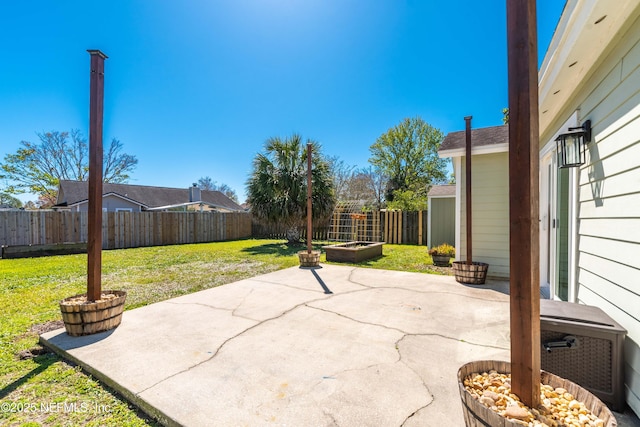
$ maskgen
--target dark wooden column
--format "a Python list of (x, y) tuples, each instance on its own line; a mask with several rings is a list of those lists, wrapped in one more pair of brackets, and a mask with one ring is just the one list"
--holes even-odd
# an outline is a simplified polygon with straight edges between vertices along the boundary
[(87, 299), (91, 302), (101, 298), (101, 261), (102, 239), (102, 205), (103, 155), (103, 109), (104, 87), (104, 60), (108, 57), (99, 50), (88, 50), (91, 56), (90, 93), (89, 138), (88, 227), (88, 241), (87, 245), (88, 255), (87, 284)]
[(540, 329), (539, 314), (540, 310), (539, 263), (539, 134), (536, 7), (536, 0), (507, 0), (508, 82), (509, 106), (509, 179), (510, 214), (510, 319), (511, 341), (512, 389), (528, 407), (538, 407), (540, 399)]
[(466, 199), (465, 197), (466, 205), (466, 264), (471, 266), (473, 253), (472, 244), (472, 166), (472, 151), (471, 128), (471, 124), (472, 116), (464, 117), (465, 123), (465, 144), (466, 148), (465, 163), (465, 173)]
[(312, 144), (308, 142), (307, 147), (307, 252), (310, 254), (312, 251)]

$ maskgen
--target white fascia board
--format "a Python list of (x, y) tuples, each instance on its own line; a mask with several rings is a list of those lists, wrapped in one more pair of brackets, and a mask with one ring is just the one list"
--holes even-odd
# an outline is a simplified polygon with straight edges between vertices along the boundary
[[(509, 147), (509, 143), (502, 143), (500, 144), (494, 144), (486, 146), (472, 147), (471, 155), (476, 155), (491, 154), (504, 152), (508, 152)], [(440, 158), (447, 158), (462, 157), (466, 155), (466, 148), (461, 148), (459, 149), (447, 150), (439, 151), (438, 154)]]
[(450, 198), (454, 198), (457, 196), (454, 194), (450, 194), (452, 195), (436, 195), (428, 196), (428, 199), (435, 199)]

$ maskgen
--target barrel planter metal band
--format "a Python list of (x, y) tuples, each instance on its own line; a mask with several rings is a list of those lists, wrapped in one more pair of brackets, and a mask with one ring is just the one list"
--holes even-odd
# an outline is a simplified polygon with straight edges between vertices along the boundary
[(318, 267), (320, 259), (320, 251), (313, 251), (309, 252), (305, 250), (298, 252), (300, 267)]
[(460, 283), (469, 284), (484, 284), (486, 279), (489, 264), (481, 262), (473, 262), (468, 264), (464, 261), (455, 261), (453, 264), (453, 269), (456, 281)]
[[(487, 407), (474, 397), (465, 389), (464, 380), (468, 375), (475, 373), (489, 372), (493, 370), (503, 374), (511, 373), (510, 362), (490, 360), (468, 362), (458, 370), (458, 384), (466, 427), (506, 427), (521, 426), (521, 424), (504, 417)], [(556, 388), (560, 387), (565, 389), (573, 395), (575, 399), (581, 402), (596, 416), (605, 422), (604, 427), (617, 427), (617, 422), (608, 407), (593, 394), (587, 390), (572, 382), (545, 371), (541, 371), (541, 383)]]
[(68, 335), (75, 336), (79, 336), (92, 334), (112, 329), (116, 327), (120, 324), (126, 298), (126, 291), (116, 291), (106, 290), (101, 292), (104, 295), (112, 294), (117, 297), (94, 302), (74, 303), (72, 301), (87, 295), (83, 294), (74, 296), (65, 299), (60, 302), (60, 307), (63, 320)]

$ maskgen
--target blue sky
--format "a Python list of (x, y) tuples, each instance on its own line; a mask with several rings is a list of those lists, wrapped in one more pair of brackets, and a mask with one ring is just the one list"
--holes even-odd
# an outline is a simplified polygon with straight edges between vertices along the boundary
[[(119, 138), (126, 152), (138, 157), (139, 165), (132, 175), (131, 184), (186, 187), (205, 175), (232, 187), (243, 202), (245, 184), (255, 154), (262, 150), (266, 138), (297, 133), (320, 142), (326, 155), (337, 156), (349, 165), (368, 167), (369, 147), (382, 134), (405, 118), (419, 116), (445, 133), (465, 128), (463, 116), (472, 115), (474, 128), (502, 124), (502, 109), (507, 103), (506, 0), (471, 1), (399, 0), (162, 0), (44, 1), (5, 2), (0, 21), (0, 158), (17, 150), (21, 140), (37, 141), (36, 132), (79, 129), (88, 136), (89, 74), (89, 49), (99, 49), (109, 56), (105, 63), (104, 139)], [(564, 5), (563, 0), (538, 0), (539, 61), (543, 58)], [(32, 196), (21, 196), (22, 200), (36, 199)]]

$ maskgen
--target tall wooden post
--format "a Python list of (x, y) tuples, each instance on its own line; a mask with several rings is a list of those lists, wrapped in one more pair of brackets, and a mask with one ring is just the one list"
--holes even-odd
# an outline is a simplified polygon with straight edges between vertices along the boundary
[(104, 60), (108, 57), (99, 50), (88, 50), (91, 56), (90, 93), (89, 140), (88, 227), (88, 241), (87, 245), (88, 255), (87, 282), (87, 300), (92, 301), (100, 299), (101, 295), (101, 261), (102, 239), (102, 200), (103, 160), (103, 109), (104, 87)]
[(509, 109), (509, 186), (510, 208), (510, 309), (512, 389), (528, 407), (538, 407), (540, 399), (540, 325), (539, 246), (539, 131), (536, 8), (536, 0), (507, 0), (508, 77)]
[(307, 251), (310, 255), (312, 251), (312, 144), (308, 142), (307, 147)]
[(471, 159), (472, 153), (471, 128), (471, 122), (472, 116), (464, 117), (465, 123), (465, 140), (466, 144), (465, 166), (466, 204), (466, 264), (471, 266), (472, 262), (472, 187), (472, 163)]

